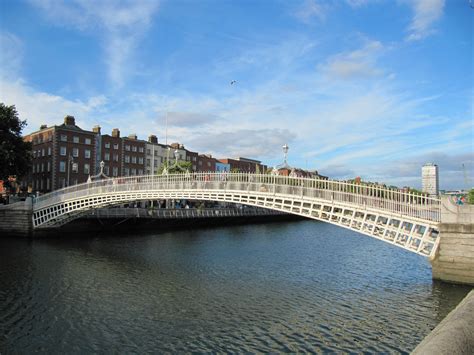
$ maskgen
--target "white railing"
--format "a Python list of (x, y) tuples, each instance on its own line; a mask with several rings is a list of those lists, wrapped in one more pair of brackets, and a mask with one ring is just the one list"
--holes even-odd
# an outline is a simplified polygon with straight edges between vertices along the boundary
[(381, 210), (400, 215), (436, 222), (440, 222), (440, 199), (379, 186), (356, 184), (332, 180), (326, 180), (262, 174), (236, 173), (186, 173), (184, 174), (136, 176), (130, 177), (122, 177), (81, 184), (58, 190), (38, 197), (34, 202), (34, 209), (36, 210), (68, 200), (100, 194), (108, 194), (129, 192), (203, 190), (212, 190), (219, 192), (250, 193), (254, 195), (284, 195), (293, 197), (297, 196), (302, 200), (322, 199), (352, 206), (356, 205), (362, 208), (369, 208)]

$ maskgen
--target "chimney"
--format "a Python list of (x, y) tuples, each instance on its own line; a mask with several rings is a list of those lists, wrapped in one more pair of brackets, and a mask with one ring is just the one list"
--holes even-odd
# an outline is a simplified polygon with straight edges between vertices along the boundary
[(46, 129), (47, 127), (47, 125), (46, 124), (42, 124), (40, 127), (40, 130)]
[(137, 140), (137, 135), (133, 133), (134, 134), (131, 134), (127, 137), (131, 140)]
[(158, 142), (157, 137), (154, 135), (150, 135), (148, 138), (148, 142), (150, 143), (157, 144)]
[(120, 137), (120, 130), (118, 128), (114, 128), (112, 131), (112, 137), (118, 137), (116, 138)]
[(75, 120), (74, 116), (68, 115), (64, 118), (64, 124), (67, 125), (75, 125)]
[(101, 127), (98, 125), (97, 125), (93, 127), (92, 131), (97, 134), (100, 134), (101, 132)]

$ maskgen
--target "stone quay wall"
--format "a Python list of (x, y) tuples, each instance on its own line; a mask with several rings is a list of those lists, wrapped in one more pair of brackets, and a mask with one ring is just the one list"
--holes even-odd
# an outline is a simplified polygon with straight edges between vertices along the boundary
[(30, 237), (33, 235), (32, 214), (32, 202), (30, 197), (27, 200), (4, 206), (0, 206), (0, 236), (5, 236)]
[(441, 224), (439, 225), (440, 239), (438, 250), (436, 255), (431, 261), (433, 278), (447, 282), (474, 285), (474, 205), (456, 205), (451, 198), (447, 196), (443, 196), (441, 206)]
[(453, 354), (460, 355), (470, 355), (474, 354), (474, 289), (466, 296), (462, 302), (441, 321), (438, 325), (415, 349), (411, 354), (415, 355), (427, 354), (432, 355), (449, 355)]

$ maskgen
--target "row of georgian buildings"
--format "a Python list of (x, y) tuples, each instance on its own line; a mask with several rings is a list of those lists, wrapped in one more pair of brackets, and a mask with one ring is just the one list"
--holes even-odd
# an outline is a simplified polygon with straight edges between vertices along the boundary
[(165, 161), (174, 162), (176, 158), (181, 162), (186, 161), (190, 162), (194, 172), (233, 171), (237, 170), (243, 172), (264, 172), (267, 167), (257, 160), (243, 158), (231, 159), (215, 159), (211, 155), (201, 154), (186, 149), (182, 144), (176, 143), (169, 145), (160, 144), (155, 135), (150, 135), (146, 141), (138, 139), (135, 133), (126, 137), (121, 136), (119, 129), (113, 129), (111, 134), (102, 134), (100, 126), (96, 126), (90, 131), (84, 130), (77, 126), (73, 116), (65, 116), (63, 124), (50, 127), (42, 125), (39, 130), (24, 137), (25, 140), (31, 142), (33, 155), (32, 166), (26, 182), (29, 191), (47, 192), (64, 187), (86, 182), (90, 177), (99, 173), (100, 167), (100, 162), (104, 161), (103, 174), (112, 177), (156, 174)]

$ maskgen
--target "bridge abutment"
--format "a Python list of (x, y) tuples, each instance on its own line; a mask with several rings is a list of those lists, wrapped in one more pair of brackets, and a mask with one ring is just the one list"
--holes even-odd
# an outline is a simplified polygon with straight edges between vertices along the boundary
[(474, 285), (474, 205), (457, 205), (447, 196), (443, 196), (441, 202), (441, 222), (439, 226), (439, 231), (440, 235), (439, 244), (435, 257), (431, 261), (433, 279), (441, 280), (447, 282)]

